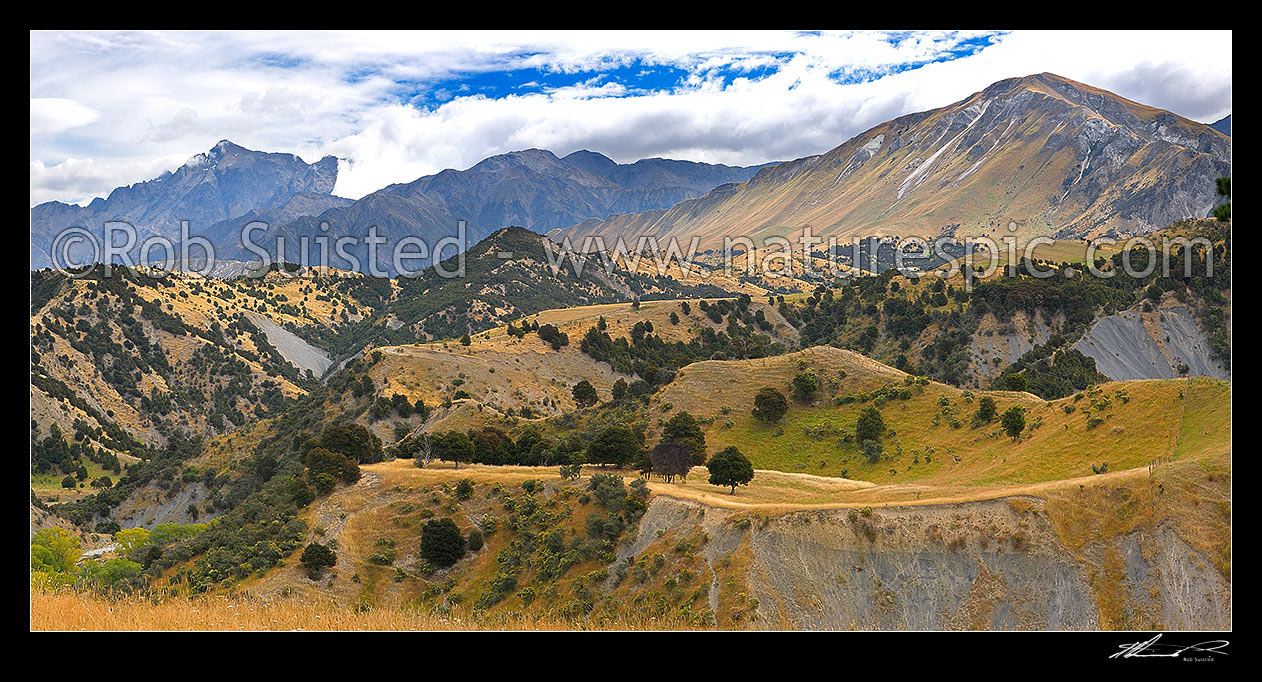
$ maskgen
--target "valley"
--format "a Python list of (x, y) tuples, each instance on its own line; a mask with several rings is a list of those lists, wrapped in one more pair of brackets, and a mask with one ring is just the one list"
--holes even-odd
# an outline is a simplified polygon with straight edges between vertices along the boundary
[[(80, 206), (51, 201), (31, 208), (30, 505), (32, 629), (499, 630), (1208, 630), (1232, 629), (1232, 310), (1229, 117), (1212, 127), (1050, 73), (1000, 81), (954, 104), (889, 120), (822, 154), (749, 167), (658, 158), (623, 164), (591, 151), (516, 150), (349, 199), (333, 195), (341, 161), (253, 151), (224, 140), (178, 169)], [(261, 269), (246, 265), (234, 223), (257, 218), (288, 239), (388, 227), (391, 241), (440, 238), (466, 220), (472, 241), (414, 274), (279, 263)], [(210, 237), (226, 258), (207, 273), (114, 265), (48, 268), (47, 249), (58, 224), (125, 218), (158, 235), (182, 212), (214, 226)], [(804, 250), (769, 272), (747, 251), (725, 272), (721, 241), (732, 236), (793, 238), (805, 228), (833, 238), (870, 237), (861, 254)], [(700, 252), (662, 264), (651, 250), (599, 254), (584, 244), (645, 236), (700, 238)], [(951, 250), (898, 268), (891, 248), (901, 236), (948, 237)], [(1024, 257), (970, 248), (971, 238), (1048, 239)], [(1173, 247), (1165, 254), (1123, 240), (1136, 234)]]

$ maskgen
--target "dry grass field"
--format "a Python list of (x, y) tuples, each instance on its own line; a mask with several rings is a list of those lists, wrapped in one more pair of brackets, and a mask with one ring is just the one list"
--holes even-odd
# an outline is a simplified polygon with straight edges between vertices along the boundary
[[(137, 595), (117, 599), (75, 592), (53, 593), (31, 590), (31, 629), (37, 631), (471, 631), (479, 630), (514, 631), (552, 631), (586, 629), (584, 625), (571, 620), (527, 614), (474, 615), (466, 610), (454, 610), (448, 614), (437, 614), (403, 604), (394, 604), (365, 609), (348, 608), (336, 600), (325, 597), (283, 597), (264, 599), (235, 595), (220, 595), (198, 598), (153, 599)], [(629, 631), (691, 629), (690, 624), (668, 618), (630, 619), (607, 624), (601, 629)]]
[[(463, 390), (471, 399), (500, 413), (525, 407), (545, 415), (575, 409), (571, 389), (576, 382), (590, 380), (603, 401), (609, 399), (611, 387), (619, 379), (633, 380), (584, 354), (579, 347), (582, 336), (603, 317), (611, 337), (630, 336), (630, 330), (637, 322), (652, 322), (654, 333), (668, 342), (686, 342), (694, 338), (702, 326), (720, 328), (697, 310), (698, 301), (692, 301), (692, 316), (682, 316), (678, 300), (644, 301), (637, 309), (628, 304), (608, 304), (549, 310), (527, 318), (537, 323), (554, 325), (569, 336), (570, 344), (555, 351), (533, 332), (520, 339), (508, 334), (506, 325), (472, 336), (469, 347), (452, 340), (380, 348), (382, 359), (370, 371), (386, 396), (400, 393), (433, 407)], [(751, 302), (751, 310), (762, 310), (774, 326), (774, 338), (789, 345), (796, 344), (797, 333), (774, 308), (763, 301)], [(449, 424), (445, 414), (439, 429), (454, 428), (465, 423), (458, 418)], [(678, 324), (671, 323), (671, 313), (681, 316)]]

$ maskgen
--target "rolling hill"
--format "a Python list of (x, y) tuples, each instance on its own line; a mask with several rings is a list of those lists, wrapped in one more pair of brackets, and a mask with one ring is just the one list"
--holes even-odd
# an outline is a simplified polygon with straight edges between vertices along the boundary
[[(629, 473), (587, 465), (576, 481), (558, 475), (556, 467), (431, 464), (427, 469), (401, 459), (365, 465), (360, 479), (315, 499), (283, 527), (300, 527), (300, 541), (335, 546), (338, 562), (313, 580), (297, 560), (243, 571), (185, 604), (186, 581), (205, 587), (221, 557), (199, 559), (178, 570), (172, 593), (159, 605), (112, 601), (112, 619), (179, 629), (237, 624), (250, 628), (471, 627), (733, 629), (1195, 629), (1230, 625), (1230, 385), (1213, 379), (1113, 383), (1052, 404), (1011, 391), (973, 394), (937, 384), (907, 383), (905, 374), (845, 350), (815, 348), (778, 358), (694, 363), (646, 408), (654, 414), (668, 401), (701, 415), (767, 384), (785, 386), (802, 367), (839, 377), (837, 390), (869, 393), (889, 385), (912, 388), (910, 396), (794, 404), (782, 424), (767, 426), (733, 412), (730, 428), (717, 419), (706, 427), (709, 451), (737, 442), (759, 464), (754, 480), (731, 496), (707, 483), (704, 469), (696, 468), (683, 480), (640, 483)], [(823, 471), (793, 471), (792, 460), (844, 454), (849, 446), (817, 428), (823, 420), (849, 421), (860, 406), (875, 405), (886, 417), (887, 460), (841, 479)], [(965, 416), (982, 396), (1029, 409), (1031, 422), (1016, 441), (989, 433), (993, 425), (954, 425), (929, 415)], [(422, 558), (424, 537), (436, 519), (450, 519), (466, 537), (478, 537), (452, 566), (434, 566)], [(64, 626), (103, 618), (96, 597), (37, 594), (41, 623)], [(227, 607), (234, 599), (255, 605), (236, 616)], [(1091, 473), (1099, 455), (1109, 458), (1107, 471)], [(1162, 432), (1142, 428), (1155, 420), (1171, 426)], [(238, 528), (240, 514), (228, 513), (224, 526)], [(1101, 416), (1102, 424), (1087, 427), (1089, 409)], [(169, 550), (180, 557), (194, 550), (177, 544)]]
[(380, 291), (368, 300), (376, 312), (365, 323), (337, 329), (311, 330), (315, 336), (308, 337), (314, 344), (344, 357), (371, 345), (382, 346), (438, 339), (456, 339), (466, 333), (477, 333), (548, 309), (650, 299), (729, 295), (724, 286), (736, 286), (735, 281), (718, 278), (712, 283), (641, 271), (632, 272), (613, 262), (608, 269), (595, 260), (578, 271), (572, 260), (557, 255), (557, 246), (541, 235), (518, 226), (498, 230), (463, 253), (439, 264), (444, 272), (453, 273), (464, 263), (464, 276), (447, 278), (434, 266), (415, 277), (368, 278)]

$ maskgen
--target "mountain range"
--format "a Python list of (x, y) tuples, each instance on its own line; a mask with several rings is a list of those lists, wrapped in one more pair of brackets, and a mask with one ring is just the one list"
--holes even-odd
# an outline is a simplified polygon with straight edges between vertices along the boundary
[[(574, 224), (588, 218), (667, 207), (702, 194), (719, 185), (749, 179), (761, 166), (739, 167), (655, 158), (622, 165), (598, 153), (582, 150), (560, 158), (548, 150), (532, 149), (492, 156), (463, 171), (449, 169), (405, 184), (392, 185), (354, 201), (331, 195), (337, 176), (337, 158), (329, 157), (309, 166), (293, 155), (251, 151), (225, 140), (175, 171), (143, 183), (114, 190), (107, 199), (97, 199), (85, 208), (53, 201), (32, 208), (32, 268), (49, 265), (48, 250), (57, 232), (70, 225), (96, 228), (107, 220), (122, 220), (137, 226), (140, 240), (151, 234), (179, 237), (179, 220), (189, 220), (192, 233), (212, 241), (219, 259), (257, 260), (242, 242), (241, 227), (253, 221), (268, 222), (269, 228), (250, 237), (276, 257), (277, 236), (295, 246), (303, 236), (363, 237), (374, 224), (388, 240), (382, 254), (402, 236), (420, 237), (430, 245), (455, 232), (458, 220), (466, 220), (469, 245), (507, 225), (523, 226), (540, 232)], [(298, 262), (293, 246), (288, 246), (285, 259)], [(388, 259), (380, 259), (381, 267), (394, 274)], [(365, 249), (350, 249), (364, 263)]]
[[(301, 262), (298, 245), (303, 238), (363, 237), (374, 224), (386, 239), (376, 256), (381, 271), (398, 275), (385, 253), (402, 237), (420, 237), (430, 248), (466, 220), (466, 246), (506, 226), (522, 226), (580, 246), (584, 237), (699, 237), (704, 247), (720, 246), (724, 236), (787, 236), (809, 227), (816, 236), (905, 235), (1005, 236), (1011, 224), (1020, 238), (1047, 236), (1063, 238), (1147, 233), (1184, 218), (1206, 216), (1218, 201), (1213, 180), (1231, 174), (1230, 116), (1209, 126), (1047, 73), (1001, 81), (948, 107), (903, 116), (870, 129), (826, 153), (762, 166), (738, 167), (654, 158), (621, 165), (598, 153), (580, 150), (560, 158), (548, 150), (530, 149), (492, 156), (465, 170), (447, 170), (379, 190), (354, 201), (333, 195), (339, 160), (330, 156), (310, 165), (293, 155), (252, 151), (224, 140), (178, 169), (146, 182), (118, 189), (84, 207), (51, 201), (31, 209), (31, 268), (49, 266), (49, 249), (58, 231), (72, 225), (98, 230), (104, 221), (121, 220), (137, 226), (140, 240), (151, 234), (178, 238), (180, 220), (189, 220), (192, 232), (211, 241), (220, 261), (256, 261), (258, 256), (241, 241), (241, 227), (257, 220), (269, 225), (251, 238), (279, 258), (278, 237), (284, 237), (284, 260)], [(366, 271), (367, 248), (346, 249)]]
[(54, 202), (39, 204), (31, 209), (31, 268), (49, 266), (49, 249), (56, 235), (67, 227), (78, 226), (99, 234), (105, 221), (124, 221), (137, 228), (138, 240), (157, 234), (177, 241), (180, 234), (180, 220), (188, 220), (192, 234), (201, 234), (207, 226), (264, 209), (271, 209), (283, 214), (287, 205), (290, 211), (322, 211), (342, 201), (330, 195), (337, 178), (337, 158), (329, 155), (311, 165), (291, 154), (256, 152), (223, 139), (207, 152), (194, 156), (179, 168), (151, 180), (114, 189), (106, 198), (97, 198), (85, 206)]
[(1047, 73), (1000, 81), (952, 106), (903, 116), (870, 129), (825, 154), (798, 159), (762, 169), (747, 183), (720, 186), (703, 197), (668, 208), (589, 221), (551, 234), (559, 241), (569, 237), (577, 247), (587, 235), (630, 238), (642, 236), (701, 238), (701, 248), (720, 245), (721, 237), (741, 235), (756, 239), (793, 234), (809, 226), (815, 236), (908, 235), (931, 237), (943, 234), (1005, 236), (1011, 223), (1019, 237), (1049, 236), (1062, 238), (1147, 233), (1183, 218), (1206, 216), (1218, 201), (1214, 179), (1231, 174), (1231, 139), (1212, 127)]
[(1231, 116), (1230, 114), (1225, 117), (1209, 125), (1211, 127), (1228, 136), (1231, 136)]

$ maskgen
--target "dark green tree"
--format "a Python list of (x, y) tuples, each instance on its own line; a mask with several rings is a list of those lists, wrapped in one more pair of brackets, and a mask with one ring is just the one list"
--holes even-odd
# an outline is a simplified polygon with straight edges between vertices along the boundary
[(798, 400), (804, 402), (813, 399), (818, 392), (820, 387), (819, 379), (817, 373), (812, 369), (808, 368), (798, 373), (792, 381), (794, 397)]
[(1018, 373), (1012, 373), (1004, 376), (1003, 380), (1003, 384), (1008, 390), (1015, 391), (1025, 391), (1028, 386), (1027, 378), (1023, 375)]
[(626, 394), (628, 389), (628, 384), (626, 380), (620, 377), (613, 385), (612, 390), (612, 397), (614, 401), (621, 401)]
[(688, 411), (681, 411), (665, 423), (661, 440), (665, 442), (679, 443), (688, 447), (692, 454), (693, 464), (698, 466), (703, 465), (706, 460), (706, 446), (705, 435), (696, 419)]
[(587, 462), (605, 465), (610, 464), (619, 467), (636, 462), (639, 455), (644, 446), (631, 429), (623, 426), (611, 426), (600, 433), (589, 445), (587, 449)]
[(874, 464), (879, 461), (883, 453), (883, 445), (878, 441), (869, 439), (862, 441), (862, 449), (864, 457), (869, 463)]
[(335, 479), (350, 484), (358, 482), (360, 475), (359, 467), (356, 461), (348, 457), (318, 445), (316, 441), (308, 441), (303, 451), (301, 458), (302, 463), (307, 467), (311, 479), (319, 485), (319, 474), (326, 474)]
[(592, 406), (598, 402), (599, 398), (595, 389), (588, 380), (583, 380), (574, 385), (572, 392), (573, 397), (576, 404), (580, 409)]
[(314, 500), (314, 494), (311, 489), (302, 478), (295, 477), (290, 480), (289, 486), (289, 492), (293, 496), (295, 504), (299, 507), (304, 507)]
[(452, 565), (461, 559), (466, 551), (466, 542), (459, 529), (449, 517), (427, 521), (422, 530), (421, 549), (421, 557), (435, 567), (444, 568)]
[[(385, 458), (381, 439), (359, 423), (347, 426), (330, 426), (325, 429), (320, 438), (320, 445), (327, 449), (341, 454), (361, 464), (380, 462)], [(387, 402), (387, 413), (390, 408)]]
[(1007, 435), (1014, 439), (1018, 438), (1026, 426), (1025, 412), (1024, 408), (1017, 406), (1012, 406), (1003, 413), (1001, 420), (1002, 427)]
[(300, 557), (300, 561), (306, 569), (309, 579), (316, 580), (319, 576), (320, 572), (323, 568), (335, 566), (337, 561), (335, 553), (327, 546), (317, 543), (311, 543), (304, 550)]
[(855, 430), (855, 438), (860, 444), (869, 440), (879, 442), (884, 435), (886, 428), (882, 415), (876, 407), (868, 405), (860, 414), (857, 420)]
[(413, 407), (406, 395), (399, 393), (394, 393), (390, 399), (390, 403), (399, 417), (408, 418), (413, 413)]
[(738, 485), (746, 485), (754, 478), (754, 470), (750, 461), (735, 446), (730, 446), (715, 454), (706, 465), (709, 471), (709, 481), (712, 485), (731, 487), (732, 495)]
[(982, 425), (987, 424), (994, 420), (997, 413), (997, 408), (994, 399), (988, 396), (984, 396), (979, 399), (978, 407), (973, 416), (972, 422), (976, 425)]
[(433, 455), (438, 459), (454, 462), (458, 470), (460, 462), (468, 462), (472, 460), (474, 455), (474, 445), (472, 440), (464, 433), (454, 430), (450, 430), (434, 439), (433, 446)]
[(789, 407), (786, 397), (779, 391), (771, 387), (763, 387), (757, 393), (754, 400), (753, 416), (760, 421), (767, 423), (773, 423), (779, 421), (787, 411)]

